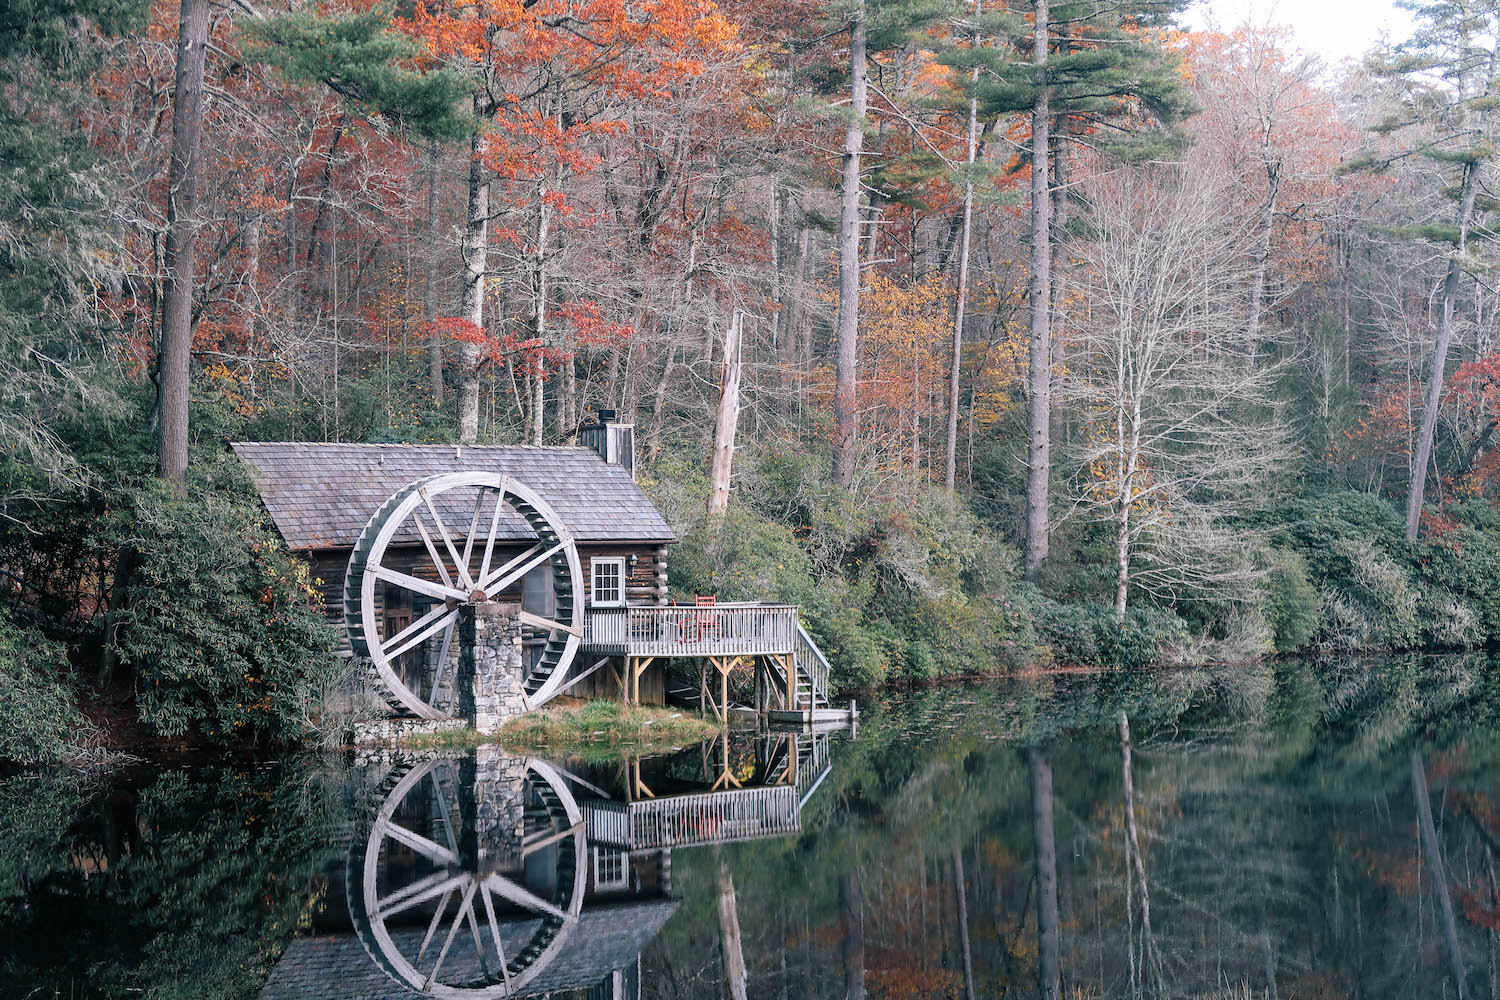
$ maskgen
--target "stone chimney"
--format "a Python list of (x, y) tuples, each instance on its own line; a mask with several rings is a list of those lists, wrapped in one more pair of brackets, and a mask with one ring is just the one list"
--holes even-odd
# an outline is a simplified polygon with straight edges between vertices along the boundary
[(634, 426), (617, 422), (615, 410), (602, 408), (598, 413), (598, 422), (581, 427), (579, 433), (580, 444), (597, 452), (606, 462), (624, 467), (634, 479)]

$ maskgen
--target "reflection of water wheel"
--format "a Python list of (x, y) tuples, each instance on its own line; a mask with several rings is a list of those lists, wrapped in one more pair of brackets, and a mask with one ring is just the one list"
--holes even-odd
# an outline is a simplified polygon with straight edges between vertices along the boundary
[(367, 835), (352, 840), (346, 871), (347, 894), (353, 927), (369, 955), (386, 974), (404, 986), (435, 997), (462, 1000), (487, 1000), (519, 991), (554, 959), (576, 926), (584, 895), (586, 845), (581, 813), (565, 783), (550, 766), (538, 761), (491, 755), (430, 761), (394, 773)]
[[(456, 714), (452, 661), (454, 631), (464, 610), (510, 590), (532, 571), (551, 567), (553, 618), (522, 611), (521, 622), (546, 634), (545, 646), (526, 677), (525, 688), (534, 705), (547, 701), (562, 684), (582, 634), (581, 569), (575, 541), (554, 510), (531, 488), (507, 476), (479, 471), (437, 475), (410, 484), (389, 498), (367, 523), (356, 544), (347, 569), (344, 590), (344, 617), (354, 653), (368, 657), (390, 695), (393, 709), (436, 720)], [(507, 512), (526, 521), (536, 541), (523, 552), (496, 565), (497, 537)], [(430, 671), (426, 666), (427, 646), (441, 643)], [(457, 535), (451, 528), (466, 523), (467, 531)], [(401, 553), (416, 553), (410, 560), (397, 557)], [(403, 614), (391, 613), (400, 604)]]

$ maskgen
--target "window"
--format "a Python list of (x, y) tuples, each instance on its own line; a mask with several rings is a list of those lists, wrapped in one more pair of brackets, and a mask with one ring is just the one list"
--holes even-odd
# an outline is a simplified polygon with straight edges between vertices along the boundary
[(621, 557), (612, 557), (604, 558), (596, 557), (591, 562), (591, 603), (595, 606), (617, 607), (625, 605), (625, 559)]
[(629, 887), (628, 852), (603, 850), (596, 846), (593, 850), (594, 854), (594, 886), (596, 891), (624, 890)]

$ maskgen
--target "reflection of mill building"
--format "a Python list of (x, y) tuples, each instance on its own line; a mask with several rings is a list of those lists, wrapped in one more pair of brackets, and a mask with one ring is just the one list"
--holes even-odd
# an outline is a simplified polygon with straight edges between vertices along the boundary
[(391, 1000), (433, 996), (475, 1000), (542, 995), (593, 1000), (624, 1000), (641, 996), (640, 957), (680, 904), (672, 895), (672, 853), (675, 848), (794, 834), (801, 830), (801, 811), (831, 769), (829, 735), (778, 734), (732, 749), (724, 739), (696, 750), (607, 767), (579, 767), (577, 773), (491, 750), (398, 767), (384, 784), (385, 799), (353, 832), (342, 878), (334, 880), (312, 935), (291, 941), (261, 992), (262, 1000)]

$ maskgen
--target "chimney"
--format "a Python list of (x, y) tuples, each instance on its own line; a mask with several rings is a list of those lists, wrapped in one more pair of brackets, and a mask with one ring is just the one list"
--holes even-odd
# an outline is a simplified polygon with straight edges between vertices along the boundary
[(634, 477), (634, 425), (618, 423), (616, 411), (612, 409), (599, 409), (598, 422), (581, 427), (579, 433), (580, 444), (595, 451), (608, 463), (622, 466)]

